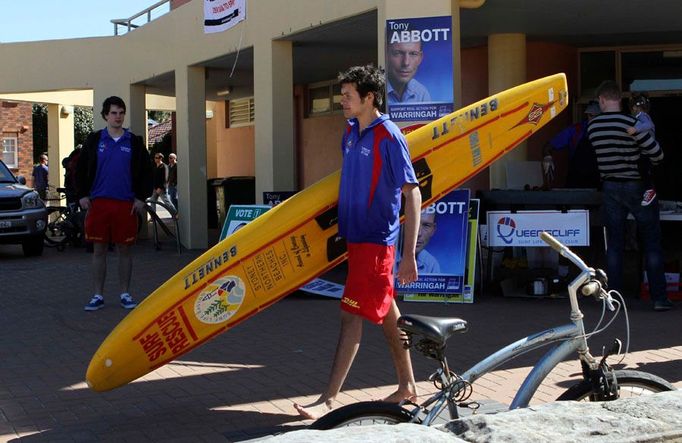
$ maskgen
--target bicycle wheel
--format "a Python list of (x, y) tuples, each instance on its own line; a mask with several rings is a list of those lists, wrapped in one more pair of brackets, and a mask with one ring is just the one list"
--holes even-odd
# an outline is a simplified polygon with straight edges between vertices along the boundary
[(48, 211), (48, 220), (53, 219), (48, 224), (44, 234), (45, 245), (51, 247), (64, 247), (69, 238), (66, 231), (64, 228), (66, 221), (66, 208), (62, 207), (55, 207)]
[(364, 426), (378, 424), (395, 424), (409, 422), (412, 418), (410, 412), (395, 403), (390, 403), (375, 401), (370, 402), (362, 402), (341, 407), (332, 411), (314, 422), (309, 429), (326, 430), (336, 428), (352, 426)]
[[(619, 398), (625, 398), (636, 397), (661, 392), (675, 390), (674, 386), (665, 380), (652, 374), (644, 372), (632, 370), (616, 370), (615, 373), (619, 389)], [(590, 401), (590, 395), (592, 392), (592, 386), (590, 381), (584, 380), (565, 391), (557, 400), (560, 401)]]

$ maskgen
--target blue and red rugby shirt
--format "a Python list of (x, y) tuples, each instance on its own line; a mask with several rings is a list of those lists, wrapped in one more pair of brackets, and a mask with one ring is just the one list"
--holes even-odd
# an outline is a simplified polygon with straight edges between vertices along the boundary
[(399, 215), (402, 187), (407, 183), (418, 184), (411, 161), (406, 141), (399, 128), (384, 113), (360, 133), (357, 119), (349, 119), (342, 141), (343, 162), (341, 176), (338, 209), (339, 219), (339, 234), (349, 242), (356, 243), (373, 243), (387, 245), (395, 244), (398, 236), (399, 226)]

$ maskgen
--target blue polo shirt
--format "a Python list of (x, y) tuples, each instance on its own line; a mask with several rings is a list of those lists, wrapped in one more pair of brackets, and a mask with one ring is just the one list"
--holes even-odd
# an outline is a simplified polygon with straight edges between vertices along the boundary
[(408, 83), (402, 97), (400, 97), (389, 82), (387, 84), (387, 100), (388, 104), (411, 103), (418, 103), (431, 102), (430, 94), (425, 86), (415, 79), (411, 79)]
[(357, 119), (349, 119), (342, 141), (343, 164), (341, 174), (338, 209), (339, 217), (339, 234), (348, 241), (354, 243), (364, 242), (387, 245), (394, 245), (398, 236), (402, 186), (408, 183), (418, 184), (411, 161), (405, 138), (398, 128), (385, 113), (379, 117), (360, 133)]
[(121, 137), (116, 141), (111, 137), (106, 128), (101, 131), (97, 149), (97, 169), (91, 193), (89, 198), (106, 198), (125, 201), (133, 201), (135, 197), (132, 184), (131, 162), (132, 154), (132, 138), (130, 132), (126, 129)]

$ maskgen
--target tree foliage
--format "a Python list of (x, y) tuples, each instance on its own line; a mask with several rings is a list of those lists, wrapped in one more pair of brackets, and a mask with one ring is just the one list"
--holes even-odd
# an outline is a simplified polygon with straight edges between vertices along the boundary
[(156, 121), (160, 123), (165, 122), (171, 119), (171, 112), (167, 111), (153, 110), (149, 110), (148, 113), (148, 117), (151, 119)]
[(93, 111), (92, 107), (75, 107), (74, 112), (74, 146), (84, 143), (89, 133), (93, 131), (94, 127), (93, 115)]
[(47, 129), (47, 106), (42, 104), (33, 104), (32, 109), (33, 139), (33, 162), (38, 164), (40, 155), (48, 150), (47, 136), (48, 138)]
[[(34, 163), (38, 163), (41, 154), (48, 151), (48, 109), (47, 105), (41, 104), (33, 104), (32, 114), (33, 132), (33, 155)], [(79, 144), (83, 144), (89, 133), (93, 131), (94, 126), (93, 117), (93, 111), (91, 107), (77, 107), (74, 107), (74, 147)]]

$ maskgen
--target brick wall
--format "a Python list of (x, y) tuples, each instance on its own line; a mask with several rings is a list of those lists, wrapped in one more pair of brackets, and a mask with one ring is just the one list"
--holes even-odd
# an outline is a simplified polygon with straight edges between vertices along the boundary
[(17, 175), (22, 175), (26, 178), (29, 186), (32, 182), (31, 174), (33, 166), (33, 137), (32, 114), (32, 104), (23, 102), (14, 102), (0, 101), (0, 129), (1, 137), (16, 137), (17, 141), (18, 164), (18, 168), (12, 168), (12, 172)]

